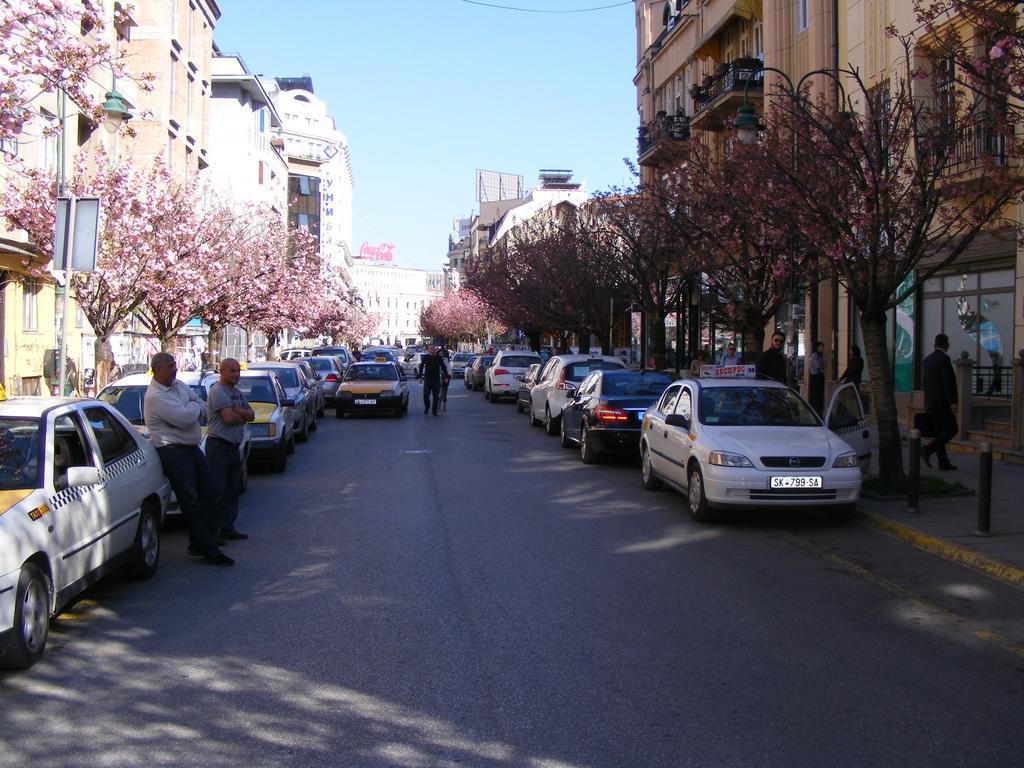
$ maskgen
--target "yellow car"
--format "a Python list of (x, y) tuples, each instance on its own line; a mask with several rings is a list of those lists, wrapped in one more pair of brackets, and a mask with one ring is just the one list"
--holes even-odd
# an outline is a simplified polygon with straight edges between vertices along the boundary
[(250, 439), (250, 457), (256, 461), (264, 459), (268, 462), (273, 472), (285, 472), (289, 456), (295, 449), (294, 421), (292, 414), (295, 402), (287, 397), (281, 384), (272, 371), (248, 369), (242, 372), (238, 385), (255, 413), (256, 419), (245, 427)]
[(406, 376), (397, 364), (384, 358), (377, 358), (372, 361), (355, 362), (349, 367), (336, 394), (336, 413), (338, 418), (343, 418), (347, 413), (378, 412), (390, 413), (399, 418), (408, 411), (409, 392)]

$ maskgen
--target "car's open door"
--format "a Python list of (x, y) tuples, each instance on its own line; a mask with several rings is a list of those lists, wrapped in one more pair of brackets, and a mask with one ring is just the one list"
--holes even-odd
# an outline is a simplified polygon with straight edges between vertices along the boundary
[(867, 474), (871, 460), (874, 429), (869, 425), (863, 405), (856, 387), (848, 383), (840, 386), (834, 392), (824, 417), (825, 425), (848, 444), (858, 455), (862, 474)]

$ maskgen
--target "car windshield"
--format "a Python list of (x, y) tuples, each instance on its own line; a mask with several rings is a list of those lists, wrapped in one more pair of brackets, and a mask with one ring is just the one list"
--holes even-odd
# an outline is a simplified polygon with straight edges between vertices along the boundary
[(531, 355), (510, 355), (508, 356), (503, 356), (500, 361), (500, 365), (511, 367), (526, 368), (538, 361), (538, 357)]
[(98, 395), (98, 399), (114, 407), (134, 425), (140, 426), (144, 424), (143, 415), (143, 402), (147, 387), (139, 386), (112, 386), (104, 388)]
[(241, 390), (247, 401), (263, 403), (277, 404), (277, 400), (275, 396), (273, 384), (269, 377), (242, 377), (236, 387)]
[(286, 388), (295, 388), (300, 386), (297, 371), (291, 368), (274, 368), (273, 371), (279, 380), (282, 386)]
[(398, 374), (393, 365), (374, 365), (359, 365), (351, 367), (345, 375), (345, 381), (349, 382), (354, 381), (381, 380), (393, 381), (398, 379)]
[(0, 490), (26, 490), (41, 487), (40, 474), (41, 470), (39, 438), (40, 434), (40, 420), (36, 418), (0, 418)]
[(665, 388), (674, 381), (673, 377), (667, 375), (655, 373), (623, 372), (611, 372), (603, 376), (601, 387), (602, 394), (621, 396), (635, 396), (639, 397), (648, 396), (656, 397), (661, 395)]
[(334, 370), (334, 367), (329, 359), (310, 358), (308, 362), (315, 371), (330, 372)]
[(591, 372), (597, 370), (621, 370), (625, 367), (620, 363), (611, 361), (595, 360), (588, 360), (567, 364), (565, 371), (565, 381), (580, 382)]
[(821, 421), (809, 406), (789, 388), (750, 387), (702, 387), (698, 403), (698, 415), (700, 423), (711, 426), (727, 426), (806, 427), (821, 426)]
[(452, 362), (465, 362), (470, 360), (473, 356), (469, 353), (455, 353), (452, 357)]

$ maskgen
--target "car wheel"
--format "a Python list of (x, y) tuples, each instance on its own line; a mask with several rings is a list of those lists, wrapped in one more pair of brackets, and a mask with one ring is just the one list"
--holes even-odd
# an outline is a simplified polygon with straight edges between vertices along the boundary
[(144, 579), (152, 577), (156, 572), (159, 560), (160, 550), (160, 523), (158, 514), (153, 508), (152, 502), (147, 502), (142, 508), (138, 527), (133, 547), (133, 552), (127, 570), (133, 578)]
[(310, 429), (309, 430), (308, 416), (304, 414), (302, 428), (294, 438), (299, 442), (304, 443), (308, 441)]
[(643, 487), (647, 490), (652, 491), (658, 490), (663, 487), (662, 481), (656, 477), (650, 452), (650, 449), (644, 446), (641, 453), (641, 461), (642, 483)]
[(321, 412), (318, 411), (315, 415), (310, 426), (310, 431), (317, 431), (318, 427), (319, 416)]
[(493, 391), (488, 394), (488, 400), (493, 404), (498, 403), (500, 398)]
[(345, 411), (340, 406), (336, 406), (336, 418), (341, 419), (343, 419), (345, 415)]
[(467, 390), (470, 389), (470, 383), (468, 379), (464, 379), (464, 383), (465, 387)]
[(691, 517), (698, 522), (709, 522), (713, 517), (704, 490), (702, 472), (696, 463), (689, 471), (688, 480), (688, 506)]
[(560, 417), (551, 416), (550, 409), (547, 405), (545, 408), (545, 414), (543, 423), (547, 434), (552, 437), (558, 433), (561, 420)]
[(8, 636), (2, 655), (2, 666), (9, 669), (27, 669), (42, 657), (48, 637), (51, 582), (48, 576), (34, 563), (26, 563), (21, 569), (15, 599), (13, 627)]
[(317, 416), (322, 418), (325, 414), (326, 408), (326, 402), (322, 403), (317, 411)]
[(565, 421), (563, 417), (561, 420), (559, 433), (560, 443), (562, 447), (567, 448), (572, 447), (572, 443), (567, 434), (566, 433)]
[(286, 452), (290, 455), (295, 453), (296, 445), (296, 438), (293, 432), (288, 438), (286, 444)]
[(516, 408), (517, 413), (521, 413), (525, 410), (524, 405), (517, 397)]
[(287, 466), (289, 450), (287, 441), (283, 441), (275, 451), (271, 463), (271, 468), (273, 472), (280, 473), (284, 472)]
[(584, 425), (581, 424), (579, 441), (580, 449), (580, 457), (583, 464), (594, 464), (598, 462), (599, 458), (599, 453), (594, 447), (593, 440), (588, 438), (588, 431)]
[(530, 407), (530, 420), (531, 426), (540, 426), (542, 423), (542, 421), (536, 417), (533, 408), (532, 401)]

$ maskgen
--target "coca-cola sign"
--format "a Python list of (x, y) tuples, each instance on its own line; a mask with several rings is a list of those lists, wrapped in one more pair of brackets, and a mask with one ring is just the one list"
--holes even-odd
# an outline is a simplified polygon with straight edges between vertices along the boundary
[(394, 244), (384, 243), (376, 245), (371, 245), (367, 242), (363, 242), (360, 247), (359, 254), (359, 258), (377, 261), (384, 261), (389, 262), (393, 261)]

